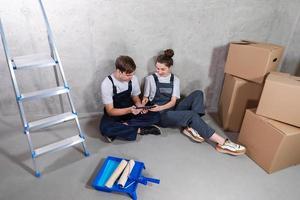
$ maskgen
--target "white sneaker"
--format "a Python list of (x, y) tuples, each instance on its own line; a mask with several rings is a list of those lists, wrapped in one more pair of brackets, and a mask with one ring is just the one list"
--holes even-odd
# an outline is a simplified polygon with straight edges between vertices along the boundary
[(200, 136), (198, 132), (192, 128), (186, 127), (188, 128), (183, 129), (182, 132), (185, 135), (191, 139), (196, 142), (202, 143), (204, 140), (204, 138)]
[(242, 155), (246, 153), (246, 148), (244, 146), (237, 144), (233, 142), (228, 139), (226, 139), (223, 145), (218, 144), (216, 147), (216, 150), (222, 153), (224, 153), (232, 155)]

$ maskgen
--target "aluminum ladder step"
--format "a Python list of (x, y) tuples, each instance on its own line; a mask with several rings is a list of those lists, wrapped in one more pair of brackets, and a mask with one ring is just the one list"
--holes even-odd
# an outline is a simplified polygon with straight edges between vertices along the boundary
[(65, 139), (48, 145), (38, 148), (34, 150), (35, 154), (34, 156), (36, 157), (46, 153), (61, 150), (70, 147), (79, 143), (85, 142), (83, 141), (85, 140), (78, 135), (71, 137)]
[(29, 55), (17, 57), (13, 58), (12, 60), (14, 67), (15, 70), (22, 69), (27, 69), (44, 67), (53, 66), (57, 64), (53, 58), (48, 54), (32, 54), (34, 55)]
[(69, 88), (63, 87), (65, 86), (59, 86), (61, 87), (57, 87), (43, 90), (27, 93), (25, 93), (21, 94), (21, 97), (19, 97), (19, 100), (26, 101), (38, 99), (51, 96), (62, 94), (69, 92)]
[(75, 119), (77, 116), (78, 115), (71, 113), (73, 112), (66, 112), (68, 113), (64, 113), (57, 115), (45, 118), (36, 121), (30, 122), (29, 121), (28, 126), (29, 130), (34, 130), (44, 128), (55, 125), (68, 121)]

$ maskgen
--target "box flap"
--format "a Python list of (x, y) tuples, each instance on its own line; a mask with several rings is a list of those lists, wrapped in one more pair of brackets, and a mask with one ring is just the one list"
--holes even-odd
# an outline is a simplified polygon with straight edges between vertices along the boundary
[(280, 49), (284, 48), (282, 46), (269, 43), (259, 42), (247, 40), (242, 40), (238, 42), (231, 42), (235, 44), (246, 45), (250, 45), (254, 47), (257, 47), (262, 48), (267, 50), (271, 50), (271, 51)]
[(282, 84), (287, 84), (293, 86), (300, 87), (300, 77), (299, 77), (288, 75), (284, 73), (270, 73), (268, 76), (266, 81), (272, 81)]
[(253, 44), (251, 45), (257, 47), (267, 49), (271, 51), (276, 51), (274, 50), (282, 49), (282, 47), (280, 47), (280, 46), (267, 43), (255, 43), (257, 44)]
[(272, 71), (269, 73), (274, 75), (281, 76), (290, 76), (290, 74), (289, 73), (285, 73), (277, 71)]
[(271, 125), (278, 130), (283, 134), (289, 136), (289, 135), (293, 135), (300, 134), (300, 128), (298, 128), (294, 126), (290, 125), (277, 121), (266, 118), (264, 118), (265, 120), (266, 121)]
[(259, 42), (248, 40), (241, 40), (241, 42), (243, 42), (251, 44), (251, 43), (254, 44), (258, 43)]
[[(268, 123), (272, 126), (278, 130), (283, 134), (289, 136), (287, 135), (291, 135), (300, 134), (300, 128), (287, 124), (274, 120), (258, 115), (262, 120)], [(256, 109), (248, 109), (250, 112), (254, 114), (256, 111)]]
[(243, 45), (247, 45), (251, 44), (251, 42), (245, 41), (234, 41), (230, 43), (232, 44), (236, 44)]

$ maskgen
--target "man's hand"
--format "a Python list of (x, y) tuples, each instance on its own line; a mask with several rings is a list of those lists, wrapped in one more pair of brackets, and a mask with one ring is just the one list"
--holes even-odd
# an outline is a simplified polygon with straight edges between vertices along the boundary
[(133, 105), (131, 108), (131, 113), (135, 115), (137, 115), (141, 112), (142, 112), (143, 109), (136, 109), (135, 105), (134, 107)]

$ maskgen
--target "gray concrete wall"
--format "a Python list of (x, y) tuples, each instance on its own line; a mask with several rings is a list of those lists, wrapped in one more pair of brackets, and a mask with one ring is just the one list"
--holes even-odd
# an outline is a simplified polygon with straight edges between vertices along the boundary
[[(173, 48), (175, 52), (175, 60), (174, 71), (181, 79), (181, 91), (186, 94), (196, 89), (205, 90), (207, 107), (210, 111), (215, 111), (223, 79), (223, 71), (229, 41), (244, 39), (276, 43), (288, 47), (284, 63), (294, 67), (283, 67), (285, 71), (295, 72), (295, 66), (299, 64), (299, 16), (300, 0), (294, 0), (287, 1), (281, 0), (150, 0), (48, 0), (43, 0), (53, 30), (57, 45), (64, 67), (67, 79), (72, 90), (73, 100), (79, 113), (94, 113), (102, 110), (99, 87), (101, 82), (114, 68), (114, 59), (121, 54), (126, 54), (133, 57), (138, 67), (137, 74), (141, 81), (144, 76), (154, 70), (153, 59), (160, 51), (166, 48)], [(0, 12), (12, 54), (15, 56), (48, 51), (45, 29), (37, 0), (1, 0)], [(14, 115), (18, 113), (12, 85), (1, 44), (0, 47), (0, 115)], [(21, 90), (25, 92), (55, 86), (55, 81), (53, 69), (49, 69), (17, 72)], [(25, 105), (26, 111), (31, 114), (36, 113), (40, 114), (60, 112), (59, 98), (51, 98), (47, 100), (38, 101)]]
[(297, 19), (294, 24), (293, 30), (291, 33), (290, 38), (288, 41), (287, 48), (285, 52), (285, 58), (281, 67), (281, 71), (286, 72), (288, 72), (295, 75), (300, 76), (300, 53), (299, 49), (300, 45), (300, 12), (298, 12), (298, 16)]

